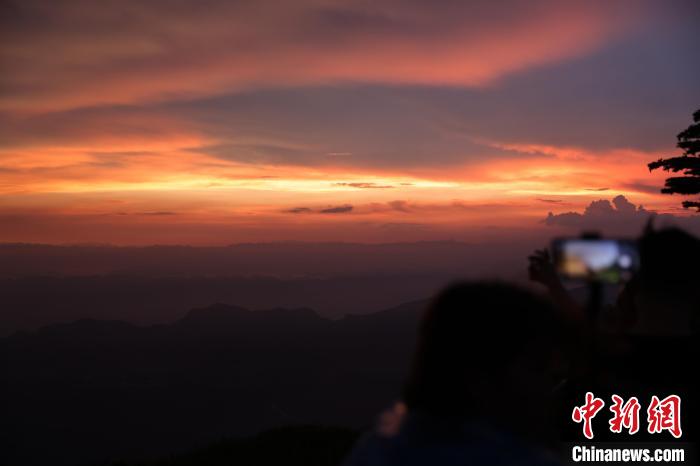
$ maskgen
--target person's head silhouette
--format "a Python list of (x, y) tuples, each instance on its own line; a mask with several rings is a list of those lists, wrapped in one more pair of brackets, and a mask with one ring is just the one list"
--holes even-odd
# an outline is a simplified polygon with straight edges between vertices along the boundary
[(663, 335), (688, 335), (697, 331), (698, 317), (700, 308), (700, 240), (678, 228), (668, 228), (655, 231), (649, 228), (638, 241), (641, 267), (636, 277), (625, 287), (618, 300), (618, 307), (627, 316), (630, 323), (629, 328), (633, 333)]
[(409, 411), (420, 412), (443, 419), (468, 420), (525, 435), (537, 435), (545, 425), (549, 415), (548, 408), (553, 389), (560, 380), (565, 335), (556, 313), (549, 302), (530, 292), (508, 285), (496, 283), (462, 283), (451, 286), (438, 295), (427, 312), (419, 330), (419, 339), (413, 367), (404, 392), (404, 401)]

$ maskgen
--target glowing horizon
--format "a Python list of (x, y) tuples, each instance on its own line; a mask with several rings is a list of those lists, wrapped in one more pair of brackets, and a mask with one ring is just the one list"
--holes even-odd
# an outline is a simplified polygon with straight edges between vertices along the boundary
[[(0, 61), (6, 71), (0, 79), (0, 215), (0, 241), (71, 242), (222, 244), (259, 240), (350, 240), (364, 242), (481, 237), (487, 228), (506, 231), (537, 230), (548, 213), (581, 212), (593, 201), (623, 195), (645, 209), (682, 216), (678, 198), (659, 194), (665, 173), (649, 173), (645, 163), (674, 152), (674, 135), (689, 123), (690, 114), (700, 103), (700, 65), (688, 62), (684, 49), (695, 30), (688, 1), (675, 9), (662, 2), (621, 2), (615, 5), (539, 1), (500, 9), (489, 2), (435, 6), (391, 2), (350, 6), (330, 0), (264, 8), (255, 2), (233, 5), (214, 1), (207, 10), (185, 2), (173, 9), (165, 3), (105, 2), (98, 7), (77, 0), (58, 5), (38, 0), (14, 4), (1, 26)], [(124, 17), (130, 20), (129, 32), (123, 30)]]

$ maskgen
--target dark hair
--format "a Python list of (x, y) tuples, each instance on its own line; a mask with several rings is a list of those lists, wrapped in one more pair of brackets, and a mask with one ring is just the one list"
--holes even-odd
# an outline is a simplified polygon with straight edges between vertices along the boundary
[(522, 356), (528, 357), (534, 363), (545, 360), (555, 347), (560, 346), (561, 328), (556, 312), (548, 301), (530, 292), (508, 284), (485, 282), (454, 284), (437, 295), (425, 314), (419, 329), (418, 343), (411, 372), (404, 390), (403, 398), (408, 408), (454, 416), (463, 416), (475, 407), (469, 388), (470, 382), (493, 379), (499, 372)]

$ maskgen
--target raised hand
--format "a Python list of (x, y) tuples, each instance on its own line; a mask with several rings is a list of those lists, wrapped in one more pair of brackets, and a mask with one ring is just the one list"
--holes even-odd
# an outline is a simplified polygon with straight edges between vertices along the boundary
[(551, 287), (560, 283), (560, 281), (555, 269), (548, 250), (546, 249), (536, 250), (532, 253), (534, 254), (528, 257), (529, 263), (528, 271), (530, 280), (540, 283), (548, 287)]

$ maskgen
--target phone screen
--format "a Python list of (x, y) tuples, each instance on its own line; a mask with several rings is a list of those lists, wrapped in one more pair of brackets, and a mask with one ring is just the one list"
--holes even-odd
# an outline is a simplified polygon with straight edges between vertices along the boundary
[(595, 280), (615, 283), (629, 279), (634, 272), (639, 268), (639, 257), (635, 243), (627, 240), (603, 239), (577, 239), (558, 239), (553, 242), (554, 261), (558, 272), (563, 276), (569, 278)]

